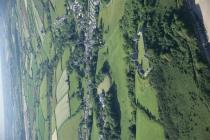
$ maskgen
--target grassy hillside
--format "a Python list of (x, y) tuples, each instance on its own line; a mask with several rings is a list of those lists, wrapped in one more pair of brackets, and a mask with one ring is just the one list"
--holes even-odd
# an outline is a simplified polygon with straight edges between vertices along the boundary
[[(113, 1), (109, 1), (111, 2), (106, 5), (102, 5), (101, 8), (99, 19), (102, 19), (104, 26), (105, 29), (109, 28), (109, 29), (108, 33), (104, 34), (105, 46), (108, 51), (108, 53), (105, 57), (108, 59), (112, 73), (112, 77), (115, 82), (116, 82), (117, 88), (118, 99), (120, 104), (122, 114), (121, 115), (121, 139), (125, 139), (123, 140), (129, 139), (129, 128), (130, 124), (129, 121), (131, 118), (131, 114), (132, 110), (130, 102), (128, 96), (127, 82), (126, 75), (125, 70), (126, 72), (126, 64), (124, 60), (125, 56), (125, 53), (123, 49), (123, 37), (121, 32), (119, 28), (119, 21), (121, 18), (123, 14), (125, 1), (123, 0), (115, 0)], [(99, 56), (99, 60), (97, 65), (101, 65), (102, 67), (103, 62), (99, 62), (102, 60), (106, 60), (100, 57), (104, 57), (104, 56), (99, 54)], [(100, 50), (99, 49), (99, 53), (102, 51), (104, 50)]]
[[(154, 107), (147, 102), (145, 102), (145, 96), (139, 99), (141, 106), (141, 110), (143, 109), (150, 118), (156, 120), (163, 125), (165, 133), (165, 138), (170, 139), (208, 139), (210, 133), (208, 132), (209, 122), (208, 117), (204, 117), (210, 115), (209, 108), (209, 69), (206, 61), (202, 54), (202, 52), (195, 35), (195, 30), (192, 24), (193, 20), (187, 8), (185, 1), (168, 1), (164, 0), (156, 1), (138, 1), (134, 0), (127, 3), (126, 10), (121, 22), (121, 26), (126, 39), (126, 43), (129, 47), (128, 52), (133, 50), (133, 44), (132, 40), (135, 33), (139, 30), (143, 31), (145, 50), (146, 55), (150, 63), (154, 67), (148, 78), (150, 84), (157, 95), (160, 120), (153, 116)], [(140, 90), (146, 93), (138, 93), (137, 100), (139, 95), (147, 93), (145, 84)]]

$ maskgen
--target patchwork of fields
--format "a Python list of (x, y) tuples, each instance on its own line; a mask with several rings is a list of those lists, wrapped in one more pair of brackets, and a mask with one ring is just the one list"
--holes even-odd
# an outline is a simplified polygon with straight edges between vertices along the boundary
[[(27, 0), (9, 0), (8, 7), (9, 23), (8, 27), (11, 49), (11, 64), (11, 68), (16, 84), (13, 89), (20, 89), (22, 102), (23, 118), (25, 140), (89, 140), (140, 140), (191, 139), (200, 137), (202, 140), (210, 136), (209, 97), (206, 93), (210, 91), (208, 67), (200, 54), (194, 33), (189, 30), (186, 25), (191, 24), (186, 22), (180, 14), (180, 8), (184, 5), (183, 1), (173, 0), (169, 1), (165, 0), (153, 1), (124, 0)], [(13, 67), (18, 70), (14, 72)], [(13, 65), (18, 62), (18, 66)]]
[[(57, 17), (65, 16), (66, 10), (66, 1), (64, 0), (60, 1), (56, 0), (49, 1), (45, 0), (44, 1), (34, 0), (17, 0), (17, 5), (13, 9), (13, 16), (10, 20), (16, 20), (21, 40), (20, 41), (22, 45), (21, 59), (23, 66), (21, 70), (23, 74), (23, 78), (22, 78), (24, 94), (26, 101), (28, 118), (29, 124), (28, 128), (30, 128), (26, 135), (28, 139), (33, 139), (46, 140), (50, 139), (57, 140), (61, 139), (64, 140), (70, 137), (77, 140), (77, 135), (74, 137), (70, 135), (78, 132), (77, 128), (71, 133), (65, 132), (67, 131), (64, 127), (73, 127), (74, 122), (73, 119), (78, 121), (75, 126), (78, 128), (82, 117), (81, 115), (82, 110), (79, 108), (81, 103), (76, 97), (70, 97), (73, 93), (78, 91), (77, 86), (76, 71), (74, 74), (70, 74), (66, 69), (69, 59), (71, 50), (69, 46), (64, 48), (64, 51), (60, 53), (58, 58), (58, 53), (63, 45), (57, 43), (54, 35), (58, 28), (53, 27)], [(49, 71), (49, 65), (53, 68)], [(68, 82), (70, 76), (71, 83)], [(65, 134), (61, 136), (62, 133), (66, 133)]]
[[(59, 22), (59, 18), (65, 17), (68, 10), (67, 1), (50, 0), (39, 1), (31, 0), (17, 0), (17, 6), (14, 8), (17, 21), (20, 26), (19, 31), (21, 37), (21, 41), (23, 45), (21, 60), (24, 64), (22, 69), (24, 86), (23, 86), (28, 110), (31, 131), (27, 132), (29, 139), (39, 139), (44, 140), (48, 139), (59, 140), (66, 140), (70, 138), (76, 139), (85, 135), (85, 133), (89, 133), (85, 125), (83, 126), (85, 113), (83, 109), (84, 101), (80, 98), (84, 93), (85, 97), (89, 89), (87, 89), (88, 85), (87, 77), (82, 76), (81, 70), (85, 68), (82, 64), (72, 68), (73, 64), (78, 62), (74, 60), (72, 65), (69, 65), (77, 52), (77, 49), (74, 41), (70, 41), (66, 44), (62, 43), (62, 38), (58, 37), (62, 35), (64, 39), (67, 35), (61, 32), (65, 30), (65, 25), (54, 26)], [(102, 2), (100, 6), (99, 19), (102, 19), (105, 28), (109, 27), (109, 31), (103, 35), (105, 45), (97, 51), (98, 55), (96, 66), (96, 74), (100, 73), (105, 61), (108, 61), (110, 68), (110, 73), (104, 77), (102, 81), (98, 84), (97, 89), (98, 97), (104, 91), (107, 95), (112, 89), (113, 84), (116, 84), (117, 96), (121, 110), (121, 139), (129, 139), (129, 128), (133, 110), (130, 104), (130, 100), (128, 96), (127, 79), (125, 72), (127, 68), (124, 58), (128, 55), (124, 52), (123, 45), (124, 40), (119, 26), (119, 22), (123, 15), (125, 0), (110, 1), (109, 5)], [(152, 111), (158, 117), (157, 103), (150, 104), (151, 98), (156, 103), (155, 92), (148, 86), (148, 90), (140, 86), (144, 83), (148, 85), (147, 81), (142, 80), (137, 74), (136, 83), (137, 87), (136, 89), (139, 102)], [(92, 113), (91, 139), (98, 139), (102, 136), (97, 117), (98, 113)], [(139, 41), (139, 49), (142, 56), (138, 61), (147, 61), (141, 52), (143, 49), (143, 39)], [(90, 104), (93, 112), (96, 104), (94, 97), (91, 97)], [(137, 131), (145, 130), (144, 125), (137, 125)], [(141, 121), (145, 115), (139, 118), (140, 110), (138, 112), (137, 121)], [(71, 15), (67, 22), (72, 20)], [(158, 124), (153, 124), (156, 125), (161, 128)]]

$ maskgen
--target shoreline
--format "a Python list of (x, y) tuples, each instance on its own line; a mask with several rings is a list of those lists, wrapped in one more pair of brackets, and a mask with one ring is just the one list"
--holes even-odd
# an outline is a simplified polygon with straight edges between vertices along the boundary
[(210, 42), (210, 19), (209, 21), (210, 17), (210, 7), (209, 9), (210, 5), (210, 0), (195, 0), (195, 4), (198, 6), (199, 6), (201, 13), (202, 18), (201, 16), (201, 18), (203, 21), (204, 26), (206, 30), (206, 33), (208, 38), (208, 42)]

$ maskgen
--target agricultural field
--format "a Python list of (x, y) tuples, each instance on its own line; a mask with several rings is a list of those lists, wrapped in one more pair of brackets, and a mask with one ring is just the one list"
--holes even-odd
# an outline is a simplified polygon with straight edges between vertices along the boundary
[(71, 114), (73, 114), (77, 113), (78, 109), (80, 109), (81, 101), (80, 101), (75, 97), (74, 97), (70, 99), (70, 104)]
[(78, 77), (77, 72), (73, 71), (70, 75), (70, 95), (71, 95), (77, 91), (78, 87), (78, 79), (77, 75)]
[(52, 136), (52, 140), (58, 140), (57, 133), (57, 131), (56, 128)]
[[(126, 69), (126, 64), (123, 60), (126, 55), (123, 49), (123, 38), (121, 32), (119, 28), (119, 21), (123, 14), (124, 2), (123, 0), (115, 0), (110, 2), (110, 4), (102, 6), (99, 18), (101, 18), (104, 24), (105, 29), (109, 26), (109, 32), (106, 34), (104, 34), (105, 45), (110, 53), (107, 54), (106, 58), (108, 59), (112, 73), (111, 75), (114, 81), (116, 82), (117, 86), (118, 95), (119, 101), (121, 108), (121, 112), (123, 112), (121, 115), (121, 123), (123, 124), (121, 127), (121, 138), (126, 140), (130, 136), (128, 135), (129, 127), (129, 121), (131, 118), (131, 113), (132, 109), (128, 98), (128, 93), (126, 75), (125, 71)], [(102, 60), (104, 56), (102, 54), (102, 58), (97, 58)], [(98, 64), (98, 65), (102, 65), (104, 63), (99, 61), (102, 64)]]
[(55, 71), (56, 75), (56, 83), (58, 83), (62, 75), (62, 61), (60, 59), (58, 63)]
[(105, 76), (104, 80), (98, 85), (97, 89), (97, 93), (99, 94), (103, 92), (104, 90), (104, 92), (108, 92), (110, 88), (111, 84), (111, 80), (109, 76)]
[(93, 140), (97, 140), (99, 137), (99, 132), (96, 122), (96, 117), (97, 116), (93, 115), (93, 124), (92, 128), (91, 139)]
[(67, 72), (68, 71), (64, 70), (62, 75), (61, 76), (56, 89), (56, 98), (58, 103), (64, 96), (68, 91), (69, 90), (69, 86), (67, 82)]
[(143, 112), (138, 110), (137, 113), (137, 123), (139, 126), (137, 128), (137, 132), (136, 139), (139, 140), (145, 140), (143, 139), (148, 140), (146, 139), (151, 140), (153, 139), (158, 140), (164, 140), (164, 130), (162, 126), (153, 120), (149, 119), (147, 115)]
[(145, 48), (144, 43), (143, 36), (142, 32), (139, 32), (138, 35), (139, 38), (138, 43), (138, 61), (142, 66), (145, 71), (149, 69), (150, 68), (149, 61), (149, 60), (146, 56), (145, 50), (144, 46)]
[(67, 120), (66, 121), (60, 128), (58, 131), (58, 139), (63, 140), (67, 140), (71, 137), (73, 139), (77, 139), (79, 135), (78, 132), (78, 130), (80, 126), (81, 112), (78, 113), (73, 117)]
[(56, 0), (55, 0), (54, 4), (55, 2), (55, 9), (56, 17), (63, 16), (64, 15), (66, 10), (64, 9), (66, 9), (65, 6), (66, 1), (64, 0), (58, 0), (60, 1)]
[(148, 80), (145, 80), (141, 79), (139, 75), (137, 73), (136, 75), (136, 90), (135, 88), (136, 92), (136, 97), (138, 102), (146, 108), (158, 119), (159, 117), (158, 103), (157, 94), (155, 90), (150, 84)]
[(59, 102), (56, 107), (55, 111), (56, 119), (56, 124), (57, 128), (60, 128), (63, 123), (70, 117), (70, 114), (69, 101), (67, 93)]

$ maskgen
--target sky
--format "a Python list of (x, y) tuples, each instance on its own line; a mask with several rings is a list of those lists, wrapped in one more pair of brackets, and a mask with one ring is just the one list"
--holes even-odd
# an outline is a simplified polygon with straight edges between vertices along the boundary
[(1, 60), (0, 63), (0, 139), (3, 139), (4, 129), (4, 110), (3, 107), (4, 109), (3, 105), (4, 107), (3, 102), (3, 92), (2, 81), (2, 77), (1, 64)]
[[(4, 138), (4, 110), (3, 95), (3, 86), (2, 82), (3, 84), (2, 71), (2, 64), (1, 66), (2, 61), (0, 59), (0, 136), (0, 140), (3, 140)], [(6, 40), (5, 35), (5, 30), (3, 30), (4, 28), (2, 22), (0, 24), (1, 28), (0, 26), (0, 47), (4, 47), (5, 43), (5, 38)], [(0, 51), (0, 55), (2, 54), (2, 52), (1, 53)], [(0, 50), (1, 52), (2, 50), (1, 48)], [(1, 59), (2, 59), (1, 55), (0, 58)]]

